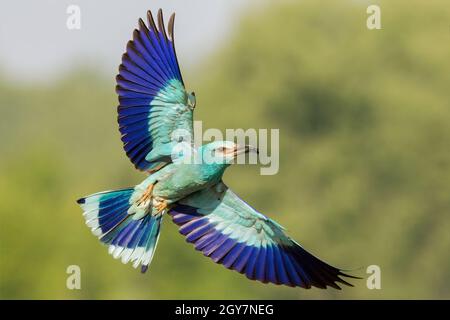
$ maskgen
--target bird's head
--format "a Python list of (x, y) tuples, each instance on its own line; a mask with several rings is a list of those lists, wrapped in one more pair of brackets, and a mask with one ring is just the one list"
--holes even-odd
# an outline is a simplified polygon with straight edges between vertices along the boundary
[(242, 145), (229, 141), (216, 141), (203, 145), (201, 148), (202, 163), (207, 165), (211, 165), (227, 167), (228, 165), (232, 164), (235, 159), (240, 155), (250, 152), (258, 152), (257, 148), (253, 147), (249, 145)]

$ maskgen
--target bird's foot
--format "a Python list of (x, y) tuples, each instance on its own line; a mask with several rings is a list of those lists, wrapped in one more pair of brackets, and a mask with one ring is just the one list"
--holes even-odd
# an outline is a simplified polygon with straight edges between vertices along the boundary
[(159, 198), (154, 198), (153, 206), (155, 210), (154, 210), (152, 214), (155, 215), (159, 214), (160, 213), (168, 208), (168, 203), (165, 199)]
[(152, 192), (154, 187), (154, 184), (150, 184), (144, 192), (141, 197), (138, 201), (138, 206), (151, 200), (152, 196)]

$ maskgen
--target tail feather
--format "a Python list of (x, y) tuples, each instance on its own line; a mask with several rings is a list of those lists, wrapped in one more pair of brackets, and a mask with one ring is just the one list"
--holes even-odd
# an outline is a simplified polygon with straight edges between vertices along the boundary
[(127, 212), (129, 205), (129, 198), (133, 192), (133, 189), (124, 189), (124, 190), (100, 192), (84, 198), (82, 198), (77, 201), (84, 211), (84, 216), (86, 220), (86, 224), (91, 228), (92, 233), (102, 239), (102, 237), (110, 232), (114, 228), (119, 225), (121, 221), (127, 217)]
[(128, 214), (128, 210), (133, 203), (134, 198), (132, 197), (135, 190), (131, 188), (121, 190), (100, 192), (81, 199), (77, 201), (83, 209), (86, 223), (91, 229), (92, 233), (98, 237), (101, 242), (109, 246), (109, 253), (116, 259), (120, 258), (123, 263), (133, 262), (133, 267), (137, 268), (141, 264), (141, 271), (145, 272), (152, 260), (156, 247), (158, 241), (162, 216), (152, 216), (149, 214), (140, 219), (133, 219), (133, 215)]

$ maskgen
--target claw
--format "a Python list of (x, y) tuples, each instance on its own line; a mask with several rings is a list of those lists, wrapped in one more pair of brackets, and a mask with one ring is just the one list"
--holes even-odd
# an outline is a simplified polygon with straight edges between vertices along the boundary
[[(154, 184), (150, 184), (137, 202), (137, 206), (145, 205), (149, 209), (153, 206), (152, 215), (157, 215), (168, 208), (168, 204), (166, 200), (158, 197), (155, 197), (153, 194)], [(150, 207), (149, 203), (151, 203)]]
[(162, 212), (164, 210), (168, 208), (168, 203), (165, 201), (163, 200), (154, 205), (155, 209), (157, 210), (156, 214), (158, 214)]
[(153, 184), (150, 184), (144, 192), (140, 199), (138, 201), (138, 205), (139, 205), (151, 199), (152, 197), (152, 193), (154, 186)]

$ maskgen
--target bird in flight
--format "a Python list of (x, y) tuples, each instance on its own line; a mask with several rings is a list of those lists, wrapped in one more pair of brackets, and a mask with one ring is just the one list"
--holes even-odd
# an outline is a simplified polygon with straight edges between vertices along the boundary
[(285, 234), (283, 226), (252, 208), (222, 182), (223, 173), (238, 156), (250, 152), (256, 152), (257, 148), (228, 141), (216, 141), (197, 147), (193, 146), (193, 111), (196, 105), (195, 93), (186, 91), (178, 63), (174, 43), (174, 13), (169, 19), (167, 32), (161, 9), (154, 20), (151, 11), (147, 12), (147, 24), (140, 18), (138, 28), (133, 31), (133, 39), (128, 42), (116, 79), (119, 104), (117, 109), (119, 128), (125, 152), (136, 168), (149, 174), (145, 180), (133, 188), (95, 193), (78, 200), (88, 227), (99, 240), (109, 247), (109, 253), (124, 263), (130, 262), (144, 273), (151, 262), (157, 245), (163, 215), (168, 214), (179, 228), (179, 232), (198, 250), (215, 262), (245, 275), (249, 279), (295, 287), (340, 288), (338, 284), (352, 285), (342, 278), (356, 278), (326, 263), (308, 252), (295, 241)]

